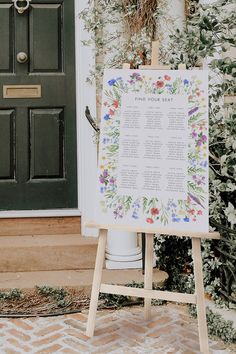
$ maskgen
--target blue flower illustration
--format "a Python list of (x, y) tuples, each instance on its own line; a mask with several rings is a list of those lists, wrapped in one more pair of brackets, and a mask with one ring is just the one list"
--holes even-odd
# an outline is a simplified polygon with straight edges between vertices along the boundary
[(138, 219), (138, 215), (137, 212), (134, 211), (132, 215), (132, 218), (137, 219)]
[(205, 167), (209, 166), (208, 165), (208, 161), (206, 159), (204, 162), (203, 160), (200, 164), (200, 166)]
[(106, 121), (110, 119), (109, 113), (108, 115), (107, 113), (104, 117), (104, 118)]
[(185, 222), (189, 222), (191, 220), (187, 217), (186, 217), (182, 220)]
[(112, 79), (108, 81), (108, 83), (111, 87), (112, 86), (116, 83), (116, 80), (114, 79)]
[(189, 82), (186, 78), (184, 81), (184, 85), (188, 85), (189, 83)]
[(172, 221), (175, 222), (180, 222), (181, 219), (179, 218), (172, 218)]
[[(103, 144), (105, 144), (109, 143), (109, 140), (111, 140), (107, 138), (103, 138), (103, 142), (102, 140)], [(105, 120), (105, 117), (104, 118)]]

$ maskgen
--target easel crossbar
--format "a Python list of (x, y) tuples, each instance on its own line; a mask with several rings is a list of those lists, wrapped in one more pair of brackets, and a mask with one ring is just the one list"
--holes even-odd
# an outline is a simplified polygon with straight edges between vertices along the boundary
[(119, 295), (138, 297), (145, 298), (160, 300), (172, 301), (184, 303), (188, 303), (195, 304), (197, 303), (197, 299), (195, 294), (189, 294), (173, 292), (155, 290), (151, 290), (139, 288), (135, 288), (124, 286), (106, 284), (102, 283), (100, 288), (100, 292), (103, 293)]
[(181, 237), (185, 237), (209, 239), (220, 239), (220, 235), (219, 232), (211, 232), (185, 231), (179, 231), (171, 229), (168, 229), (160, 227), (159, 228), (139, 227), (126, 225), (112, 224), (100, 224), (92, 222), (86, 222), (85, 225), (86, 227), (91, 228), (110, 230), (127, 231), (129, 232), (144, 233), (148, 234), (169, 235)]

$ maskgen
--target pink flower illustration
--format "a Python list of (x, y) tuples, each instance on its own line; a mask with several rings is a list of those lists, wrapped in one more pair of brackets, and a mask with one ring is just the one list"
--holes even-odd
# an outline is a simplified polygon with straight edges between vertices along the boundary
[(172, 79), (171, 78), (169, 75), (164, 75), (164, 79), (168, 81)]
[(113, 105), (115, 108), (118, 108), (119, 104), (119, 101), (118, 100), (114, 100)]
[(157, 89), (158, 88), (162, 88), (164, 86), (164, 82), (162, 81), (157, 81), (156, 84)]
[(158, 215), (159, 213), (159, 209), (157, 208), (152, 208), (151, 211), (151, 215)]
[(110, 116), (114, 115), (114, 110), (110, 109), (109, 111), (109, 115), (112, 115)]
[(153, 224), (154, 222), (152, 218), (148, 218), (146, 219), (147, 223)]

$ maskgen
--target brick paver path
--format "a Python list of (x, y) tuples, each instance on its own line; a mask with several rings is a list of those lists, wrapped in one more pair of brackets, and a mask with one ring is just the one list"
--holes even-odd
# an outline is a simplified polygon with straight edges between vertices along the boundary
[[(136, 307), (123, 309), (115, 311), (100, 311), (97, 316), (96, 329), (94, 338), (90, 339), (84, 335), (87, 318), (87, 311), (77, 314), (43, 318), (11, 319), (6, 319), (0, 318), (0, 354), (36, 353), (41, 354), (60, 353), (64, 354), (87, 353), (94, 353), (133, 354), (137, 353), (158, 354), (192, 354), (199, 353), (199, 347), (196, 321), (189, 317), (186, 307), (172, 304), (166, 306), (157, 306), (152, 309), (153, 315), (152, 320), (148, 322), (144, 322), (143, 311), (142, 307)], [(210, 340), (210, 345), (212, 354), (220, 354), (233, 353), (224, 344)]]

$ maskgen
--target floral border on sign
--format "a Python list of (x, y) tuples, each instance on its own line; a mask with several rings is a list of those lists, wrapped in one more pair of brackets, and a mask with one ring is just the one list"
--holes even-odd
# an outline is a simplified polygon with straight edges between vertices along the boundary
[[(207, 147), (207, 130), (206, 121), (204, 117), (206, 113), (206, 104), (203, 92), (199, 87), (202, 82), (194, 75), (189, 79), (182, 79), (180, 76), (172, 80), (171, 75), (160, 75), (155, 81), (150, 77), (144, 74), (134, 71), (125, 82), (122, 77), (111, 78), (107, 83), (109, 87), (104, 93), (105, 99), (103, 103), (105, 113), (102, 118), (103, 120), (103, 133), (100, 143), (100, 174), (99, 178), (100, 188), (100, 192), (103, 196), (101, 203), (102, 211), (106, 212), (111, 208), (115, 219), (122, 218), (129, 213), (133, 219), (139, 219), (141, 214), (144, 214), (147, 223), (152, 224), (157, 221), (166, 226), (170, 220), (175, 223), (186, 222), (195, 222), (204, 214), (204, 204), (206, 196), (205, 186), (208, 166)], [(117, 194), (117, 169), (119, 145), (119, 134), (121, 101), (122, 93), (127, 93), (143, 92), (147, 94), (187, 94), (189, 110), (188, 113), (188, 126), (190, 136), (188, 150), (188, 180), (187, 184), (188, 192), (187, 200), (180, 200), (170, 199), (165, 204), (161, 199), (155, 198), (141, 197), (137, 199), (130, 196), (125, 196)]]

